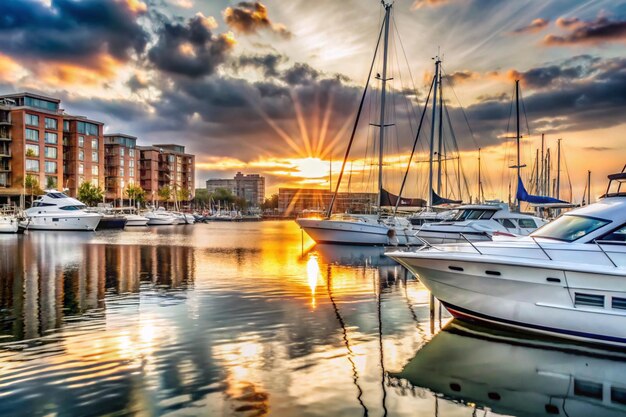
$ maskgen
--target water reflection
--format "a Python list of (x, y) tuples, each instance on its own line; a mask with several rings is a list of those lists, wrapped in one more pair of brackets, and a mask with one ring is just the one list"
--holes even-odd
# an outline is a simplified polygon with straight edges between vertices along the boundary
[(527, 336), (484, 328), (453, 321), (420, 350), (401, 372), (395, 374), (397, 390), (419, 394), (419, 389), (424, 388), (450, 403), (465, 404), (475, 409), (522, 417), (560, 415), (572, 417), (607, 416), (626, 416), (626, 353), (548, 339), (531, 338)]
[(343, 251), (339, 259), (330, 259), (323, 248), (314, 247), (303, 254), (300, 231), (289, 222), (272, 222), (255, 224), (214, 225), (89, 234), (61, 234), (34, 233), (23, 236), (0, 236), (0, 415), (82, 415), (121, 414), (159, 415), (166, 414), (243, 416), (412, 415), (432, 415), (428, 405), (416, 412), (413, 399), (391, 390), (387, 371), (398, 371), (433, 334), (429, 330), (429, 292), (398, 265), (376, 261), (373, 253)]

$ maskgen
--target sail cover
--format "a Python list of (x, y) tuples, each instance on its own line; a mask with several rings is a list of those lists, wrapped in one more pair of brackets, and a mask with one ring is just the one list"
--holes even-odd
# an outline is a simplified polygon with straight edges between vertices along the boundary
[(446, 204), (461, 204), (463, 200), (455, 200), (444, 198), (440, 196), (433, 190), (431, 190), (432, 196), (432, 202), (433, 206), (441, 205)]
[(529, 194), (525, 188), (520, 176), (518, 178), (518, 186), (516, 196), (517, 200), (527, 202), (533, 204), (539, 204), (562, 203), (567, 203), (567, 202), (552, 197), (542, 196), (537, 196)]
[(395, 207), (398, 201), (398, 198), (400, 198), (399, 207), (424, 207), (428, 204), (424, 199), (416, 198), (408, 198), (400, 197), (396, 195), (391, 193), (384, 189), (381, 189), (381, 206), (390, 206)]

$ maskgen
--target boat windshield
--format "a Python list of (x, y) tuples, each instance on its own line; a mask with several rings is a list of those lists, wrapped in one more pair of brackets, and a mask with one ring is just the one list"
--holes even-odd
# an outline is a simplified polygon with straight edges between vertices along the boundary
[(553, 239), (568, 242), (572, 242), (610, 223), (610, 220), (573, 215), (564, 215), (540, 228), (530, 235), (533, 237), (539, 237)]
[(467, 210), (462, 210), (451, 220), (455, 221), (476, 220), (480, 219), (485, 220), (491, 219), (491, 217), (495, 214), (495, 210), (475, 209), (465, 209)]
[(59, 198), (68, 198), (67, 196), (62, 193), (59, 193), (51, 192), (46, 195), (52, 198), (58, 199)]

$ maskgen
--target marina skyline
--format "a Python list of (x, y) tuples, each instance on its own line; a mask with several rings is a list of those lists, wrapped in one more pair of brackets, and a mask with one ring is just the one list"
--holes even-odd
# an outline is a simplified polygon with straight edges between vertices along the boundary
[[(268, 195), (282, 187), (328, 187), (329, 165), (337, 173), (355, 110), (381, 17), (378, 2), (277, 2), (249, 3), (173, 0), (160, 2), (133, 0), (46, 1), (28, 0), (8, 4), (0, 30), (10, 41), (0, 47), (0, 93), (31, 90), (61, 97), (69, 112), (88, 113), (112, 128), (155, 142), (175, 139), (197, 155), (197, 184), (209, 178), (235, 175), (236, 171), (260, 172), (268, 178)], [(490, 198), (505, 198), (510, 177), (511, 142), (504, 139), (514, 79), (522, 80), (530, 137), (523, 138), (524, 162), (530, 166), (543, 132), (554, 150), (556, 139), (562, 138), (573, 187), (573, 200), (580, 200), (587, 170), (593, 171), (594, 193), (600, 195), (606, 174), (621, 168), (618, 149), (623, 144), (624, 74), (626, 62), (622, 56), (626, 32), (626, 3), (607, 1), (498, 2), (481, 0), (395, 2), (394, 25), (404, 44), (396, 45), (398, 56), (405, 52), (420, 104), (424, 101), (433, 68), (431, 58), (440, 51), (447, 76), (454, 82), (454, 96), (446, 96), (452, 116), (458, 116), (462, 103), (476, 140), (461, 132), (459, 146), (468, 177), (476, 178), (477, 144), (489, 169), (484, 175), (491, 183)], [(404, 166), (405, 148), (387, 154), (389, 163)], [(25, 42), (25, 33), (36, 34), (37, 42)], [(355, 157), (354, 167), (367, 163)], [(400, 89), (391, 81), (390, 89)]]

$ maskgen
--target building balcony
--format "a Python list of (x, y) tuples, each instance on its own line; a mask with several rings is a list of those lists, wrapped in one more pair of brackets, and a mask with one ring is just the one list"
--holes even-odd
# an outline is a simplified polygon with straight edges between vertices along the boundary
[(1, 161), (0, 164), (0, 172), (11, 172), (11, 165), (9, 161)]
[(11, 151), (7, 146), (6, 148), (0, 147), (0, 158), (9, 157), (10, 159), (11, 155)]
[(7, 118), (0, 117), (0, 126), (11, 126), (11, 121)]

